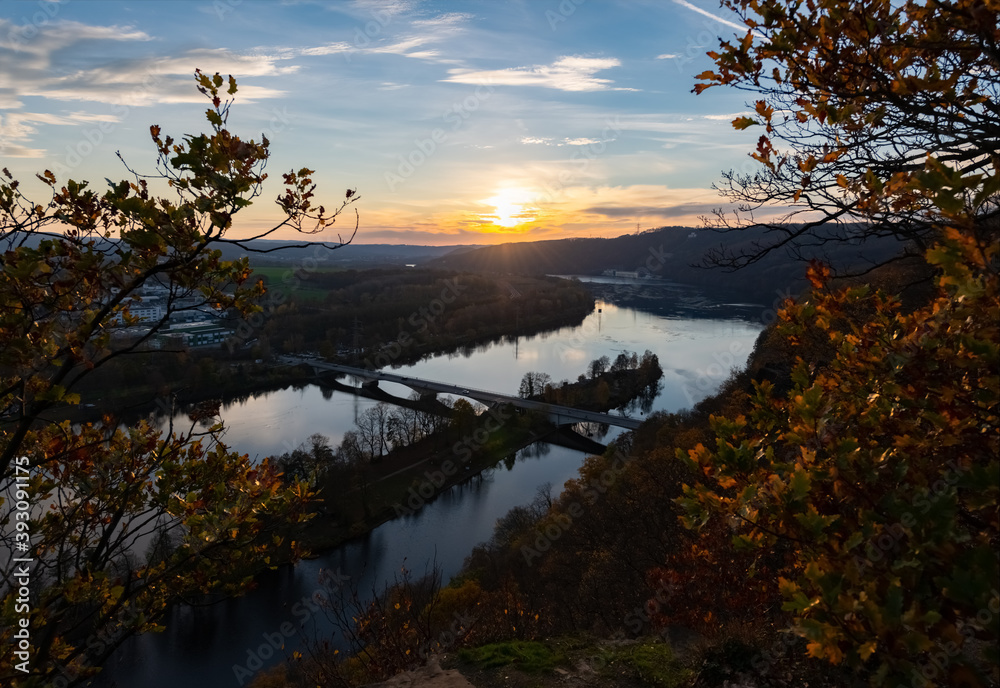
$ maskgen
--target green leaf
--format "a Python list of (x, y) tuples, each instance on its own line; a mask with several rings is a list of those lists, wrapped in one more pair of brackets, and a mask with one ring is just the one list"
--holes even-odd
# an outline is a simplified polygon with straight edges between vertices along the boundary
[(811, 485), (811, 478), (809, 473), (800, 467), (796, 467), (789, 480), (788, 485), (791, 494), (791, 498), (796, 501), (800, 501), (804, 499), (809, 492)]

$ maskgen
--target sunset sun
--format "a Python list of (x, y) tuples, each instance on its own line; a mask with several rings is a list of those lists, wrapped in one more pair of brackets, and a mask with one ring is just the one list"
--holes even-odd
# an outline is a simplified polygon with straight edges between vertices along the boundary
[(509, 229), (535, 220), (537, 209), (532, 202), (534, 194), (527, 189), (515, 187), (501, 190), (495, 195), (483, 201), (486, 205), (493, 207), (493, 212), (484, 213), (480, 216), (484, 223), (490, 224)]

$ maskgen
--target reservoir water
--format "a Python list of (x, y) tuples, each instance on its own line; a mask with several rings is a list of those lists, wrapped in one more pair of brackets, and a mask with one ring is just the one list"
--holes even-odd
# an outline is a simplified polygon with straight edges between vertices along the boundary
[[(404, 567), (420, 575), (435, 561), (446, 580), (457, 572), (473, 546), (489, 538), (496, 520), (514, 506), (530, 502), (539, 486), (550, 482), (555, 494), (577, 471), (585, 456), (569, 449), (538, 443), (519, 452), (511, 469), (501, 465), (450, 490), (414, 514), (385, 523), (366, 536), (310, 560), (263, 575), (248, 596), (207, 607), (175, 609), (166, 621), (167, 631), (129, 640), (106, 667), (99, 684), (153, 688), (241, 686), (239, 671), (256, 654), (265, 666), (275, 664), (302, 644), (301, 637), (286, 638), (284, 650), (266, 657), (258, 650), (289, 621), (308, 639), (329, 636), (331, 623), (303, 602), (319, 589), (319, 574), (322, 569), (364, 592), (381, 587)], [(454, 354), (437, 356), (393, 370), (401, 374), (515, 395), (525, 371), (547, 372), (554, 381), (575, 380), (593, 359), (606, 355), (612, 360), (624, 350), (656, 353), (665, 374), (650, 411), (674, 411), (687, 408), (714, 391), (733, 368), (743, 366), (761, 329), (761, 307), (748, 305), (682, 314), (619, 307), (609, 301), (601, 301), (581, 325), (512, 341), (495, 342)], [(318, 431), (337, 445), (358, 414), (376, 402), (312, 385), (265, 393), (222, 408), (227, 444), (254, 457), (284, 453)], [(406, 397), (410, 389), (380, 382), (387, 392)], [(612, 427), (604, 442), (622, 432)]]

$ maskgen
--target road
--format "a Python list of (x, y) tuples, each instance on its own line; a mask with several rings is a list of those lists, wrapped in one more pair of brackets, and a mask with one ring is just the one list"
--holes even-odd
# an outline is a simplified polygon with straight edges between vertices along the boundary
[(412, 377), (376, 370), (369, 370), (331, 363), (316, 359), (290, 356), (284, 356), (283, 360), (293, 364), (304, 364), (320, 370), (350, 375), (371, 382), (383, 381), (397, 383), (408, 387), (422, 394), (449, 394), (471, 398), (490, 406), (511, 404), (517, 407), (546, 414), (551, 421), (559, 425), (566, 425), (584, 422), (607, 424), (628, 429), (637, 429), (643, 421), (637, 419), (546, 403), (464, 386)]

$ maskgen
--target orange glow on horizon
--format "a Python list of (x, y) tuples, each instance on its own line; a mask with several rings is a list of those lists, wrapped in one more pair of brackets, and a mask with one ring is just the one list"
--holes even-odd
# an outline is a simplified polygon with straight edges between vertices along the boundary
[[(484, 227), (480, 231), (494, 231), (511, 230), (530, 223), (536, 220), (538, 208), (534, 205), (533, 201), (535, 194), (527, 189), (519, 187), (512, 187), (503, 189), (491, 197), (481, 202), (492, 207), (493, 213), (479, 213), (478, 217)], [(490, 230), (491, 225), (503, 229), (497, 230)]]
[[(355, 222), (359, 222), (356, 244), (382, 244), (436, 245), (469, 244), (490, 245), (570, 238), (609, 238), (635, 233), (637, 225), (643, 229), (665, 226), (701, 227), (701, 209), (719, 203), (715, 192), (698, 189), (673, 189), (653, 185), (621, 187), (566, 186), (552, 190), (523, 176), (516, 176), (509, 172), (491, 178), (507, 181), (479, 184), (442, 202), (425, 198), (409, 199), (372, 198), (351, 208), (321, 233), (305, 236), (282, 230), (269, 238), (336, 242), (338, 235), (345, 239), (351, 236)], [(274, 226), (274, 212), (262, 205), (252, 207), (242, 218), (241, 226), (232, 233), (242, 237)], [(692, 206), (690, 214), (676, 212), (676, 206)]]

